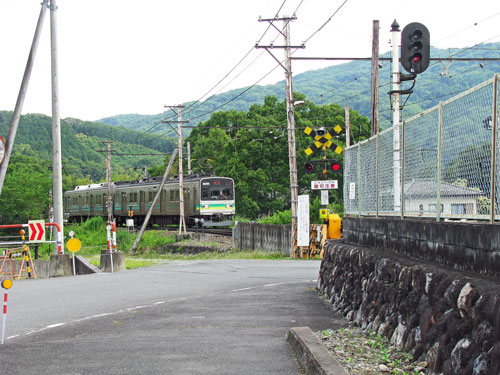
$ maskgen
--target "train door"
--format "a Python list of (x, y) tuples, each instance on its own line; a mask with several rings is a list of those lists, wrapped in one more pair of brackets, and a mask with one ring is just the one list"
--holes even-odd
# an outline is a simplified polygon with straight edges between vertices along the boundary
[(197, 204), (199, 203), (197, 197), (198, 197), (197, 192), (197, 188), (195, 187), (197, 186), (193, 187), (193, 195), (192, 193), (193, 198), (192, 199), (193, 215), (197, 215), (198, 214), (197, 209)]
[(140, 191), (139, 207), (140, 213), (141, 215), (145, 215), (147, 211), (146, 210), (146, 194), (144, 191)]
[(95, 215), (95, 211), (94, 209), (95, 203), (95, 199), (93, 194), (90, 194), (90, 203), (89, 201), (90, 209), (90, 215), (93, 216)]

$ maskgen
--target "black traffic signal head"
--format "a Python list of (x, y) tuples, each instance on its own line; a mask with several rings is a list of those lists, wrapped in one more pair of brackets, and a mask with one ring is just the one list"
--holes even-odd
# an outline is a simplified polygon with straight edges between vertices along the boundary
[(330, 168), (333, 173), (338, 173), (342, 171), (342, 164), (336, 161), (332, 161)]
[(404, 69), (409, 73), (418, 74), (424, 72), (429, 65), (430, 59), (430, 35), (428, 29), (421, 23), (414, 22), (405, 26), (402, 31), (401, 40), (401, 62)]
[(315, 167), (314, 163), (310, 162), (306, 162), (304, 166), (304, 169), (306, 173), (314, 173), (316, 168)]

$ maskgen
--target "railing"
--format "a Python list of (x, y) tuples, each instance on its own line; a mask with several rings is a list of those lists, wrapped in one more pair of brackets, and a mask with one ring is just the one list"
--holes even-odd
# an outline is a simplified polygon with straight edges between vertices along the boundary
[(344, 207), (346, 215), (370, 216), (430, 217), (438, 220), (447, 218), (488, 220), (492, 223), (500, 218), (500, 174), (498, 158), (499, 115), (498, 74), (493, 78), (467, 91), (405, 121), (398, 127), (392, 127), (367, 140), (346, 149), (344, 165)]

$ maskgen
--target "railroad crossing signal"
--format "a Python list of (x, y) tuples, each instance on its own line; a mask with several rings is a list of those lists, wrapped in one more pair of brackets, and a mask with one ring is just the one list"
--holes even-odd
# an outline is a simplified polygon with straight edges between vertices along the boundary
[(324, 127), (320, 128), (316, 131), (309, 127), (305, 128), (304, 132), (312, 137), (316, 141), (304, 151), (309, 156), (314, 152), (321, 149), (326, 150), (326, 148), (332, 148), (332, 146), (335, 146), (334, 151), (339, 155), (343, 150), (343, 148), (335, 144), (331, 140), (335, 134), (339, 134), (343, 129), (338, 124), (334, 128), (327, 131)]
[(430, 59), (430, 34), (425, 25), (417, 22), (413, 22), (405, 26), (406, 27), (402, 30), (401, 41), (401, 63), (404, 69), (410, 73), (417, 74), (424, 72), (429, 65)]

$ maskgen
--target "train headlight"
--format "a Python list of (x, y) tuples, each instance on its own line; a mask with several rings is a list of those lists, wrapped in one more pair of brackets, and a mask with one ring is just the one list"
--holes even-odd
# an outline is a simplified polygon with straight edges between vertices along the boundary
[(204, 205), (202, 206), (204, 209), (208, 209), (209, 207), (209, 205)]
[(230, 208), (234, 206), (231, 204), (226, 204), (226, 208)]

